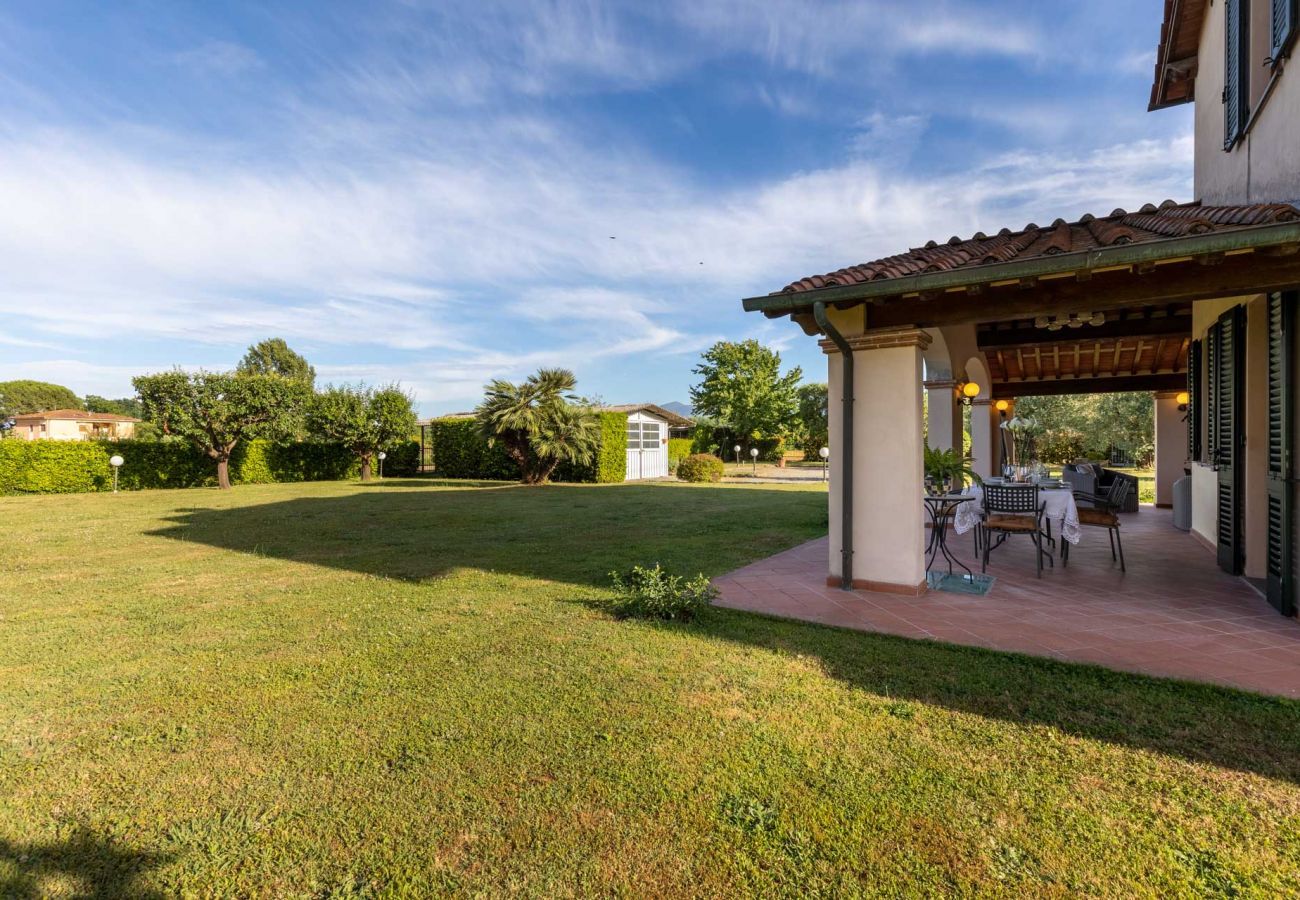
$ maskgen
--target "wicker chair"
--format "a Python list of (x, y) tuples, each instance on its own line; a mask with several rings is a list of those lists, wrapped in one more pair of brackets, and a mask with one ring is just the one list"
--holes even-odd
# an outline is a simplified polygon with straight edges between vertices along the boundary
[(1038, 577), (1041, 578), (1044, 558), (1054, 565), (1052, 558), (1043, 548), (1043, 505), (1039, 503), (1039, 488), (1035, 485), (1024, 486), (984, 485), (984, 517), (980, 527), (983, 534), (980, 540), (982, 548), (982, 572), (986, 572), (992, 542), (988, 532), (1000, 532), (1003, 540), (1013, 534), (1028, 534), (1035, 545)]
[[(1105, 495), (1088, 494), (1083, 492), (1075, 492), (1076, 501), (1088, 502), (1091, 506), (1078, 506), (1078, 517), (1081, 525), (1107, 528), (1110, 539), (1113, 561), (1117, 559), (1124, 573), (1126, 569), (1120, 533), (1121, 524), (1117, 513), (1126, 509), (1133, 483), (1128, 479), (1117, 479)], [(1063, 542), (1062, 555), (1063, 565), (1068, 565), (1069, 555), (1069, 542)]]

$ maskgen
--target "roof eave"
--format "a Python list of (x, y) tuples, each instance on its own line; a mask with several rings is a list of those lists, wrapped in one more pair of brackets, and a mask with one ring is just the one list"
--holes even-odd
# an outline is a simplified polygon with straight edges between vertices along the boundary
[(990, 264), (865, 282), (860, 284), (831, 286), (802, 292), (784, 292), (743, 299), (744, 311), (780, 315), (811, 307), (818, 302), (832, 304), (874, 300), (916, 293), (954, 290), (972, 286), (1161, 261), (1300, 243), (1300, 221), (1247, 227), (1198, 235), (1129, 244), (1003, 263)]

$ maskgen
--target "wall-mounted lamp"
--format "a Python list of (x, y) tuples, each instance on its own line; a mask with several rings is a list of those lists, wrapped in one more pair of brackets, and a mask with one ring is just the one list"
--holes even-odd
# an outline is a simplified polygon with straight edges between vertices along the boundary
[(970, 406), (975, 398), (980, 394), (981, 388), (978, 384), (972, 381), (968, 381), (959, 386), (960, 395), (959, 399), (959, 403), (966, 406)]
[(994, 404), (995, 408), (998, 412), (1001, 419), (1005, 420), (1011, 404), (1005, 399), (999, 399)]
[(1190, 401), (1190, 394), (1186, 391), (1182, 391), (1177, 394), (1175, 398), (1180, 412), (1187, 412)]

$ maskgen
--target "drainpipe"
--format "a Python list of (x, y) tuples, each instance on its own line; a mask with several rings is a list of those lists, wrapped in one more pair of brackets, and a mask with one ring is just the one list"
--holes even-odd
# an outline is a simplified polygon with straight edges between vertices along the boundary
[(846, 591), (852, 591), (853, 517), (853, 457), (854, 357), (848, 342), (829, 320), (824, 301), (816, 301), (813, 307), (814, 320), (822, 331), (840, 351), (843, 359), (842, 376), (842, 432), (840, 449), (841, 471), (841, 511), (842, 515), (841, 536), (841, 588)]

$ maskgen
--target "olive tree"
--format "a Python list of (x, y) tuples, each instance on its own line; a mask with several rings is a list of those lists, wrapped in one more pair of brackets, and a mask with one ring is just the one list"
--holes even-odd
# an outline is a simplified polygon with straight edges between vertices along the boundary
[(291, 429), (310, 393), (310, 387), (303, 382), (274, 375), (176, 371), (135, 377), (133, 384), (140, 398), (146, 418), (155, 423), (164, 435), (188, 440), (216, 462), (218, 487), (230, 489), (229, 463), (236, 446), (243, 440), (279, 437)]
[(359, 458), (361, 481), (370, 481), (374, 456), (411, 436), (417, 426), (411, 397), (394, 384), (377, 389), (361, 385), (346, 385), (328, 386), (313, 397), (307, 408), (306, 421), (308, 432), (318, 439), (343, 446)]

